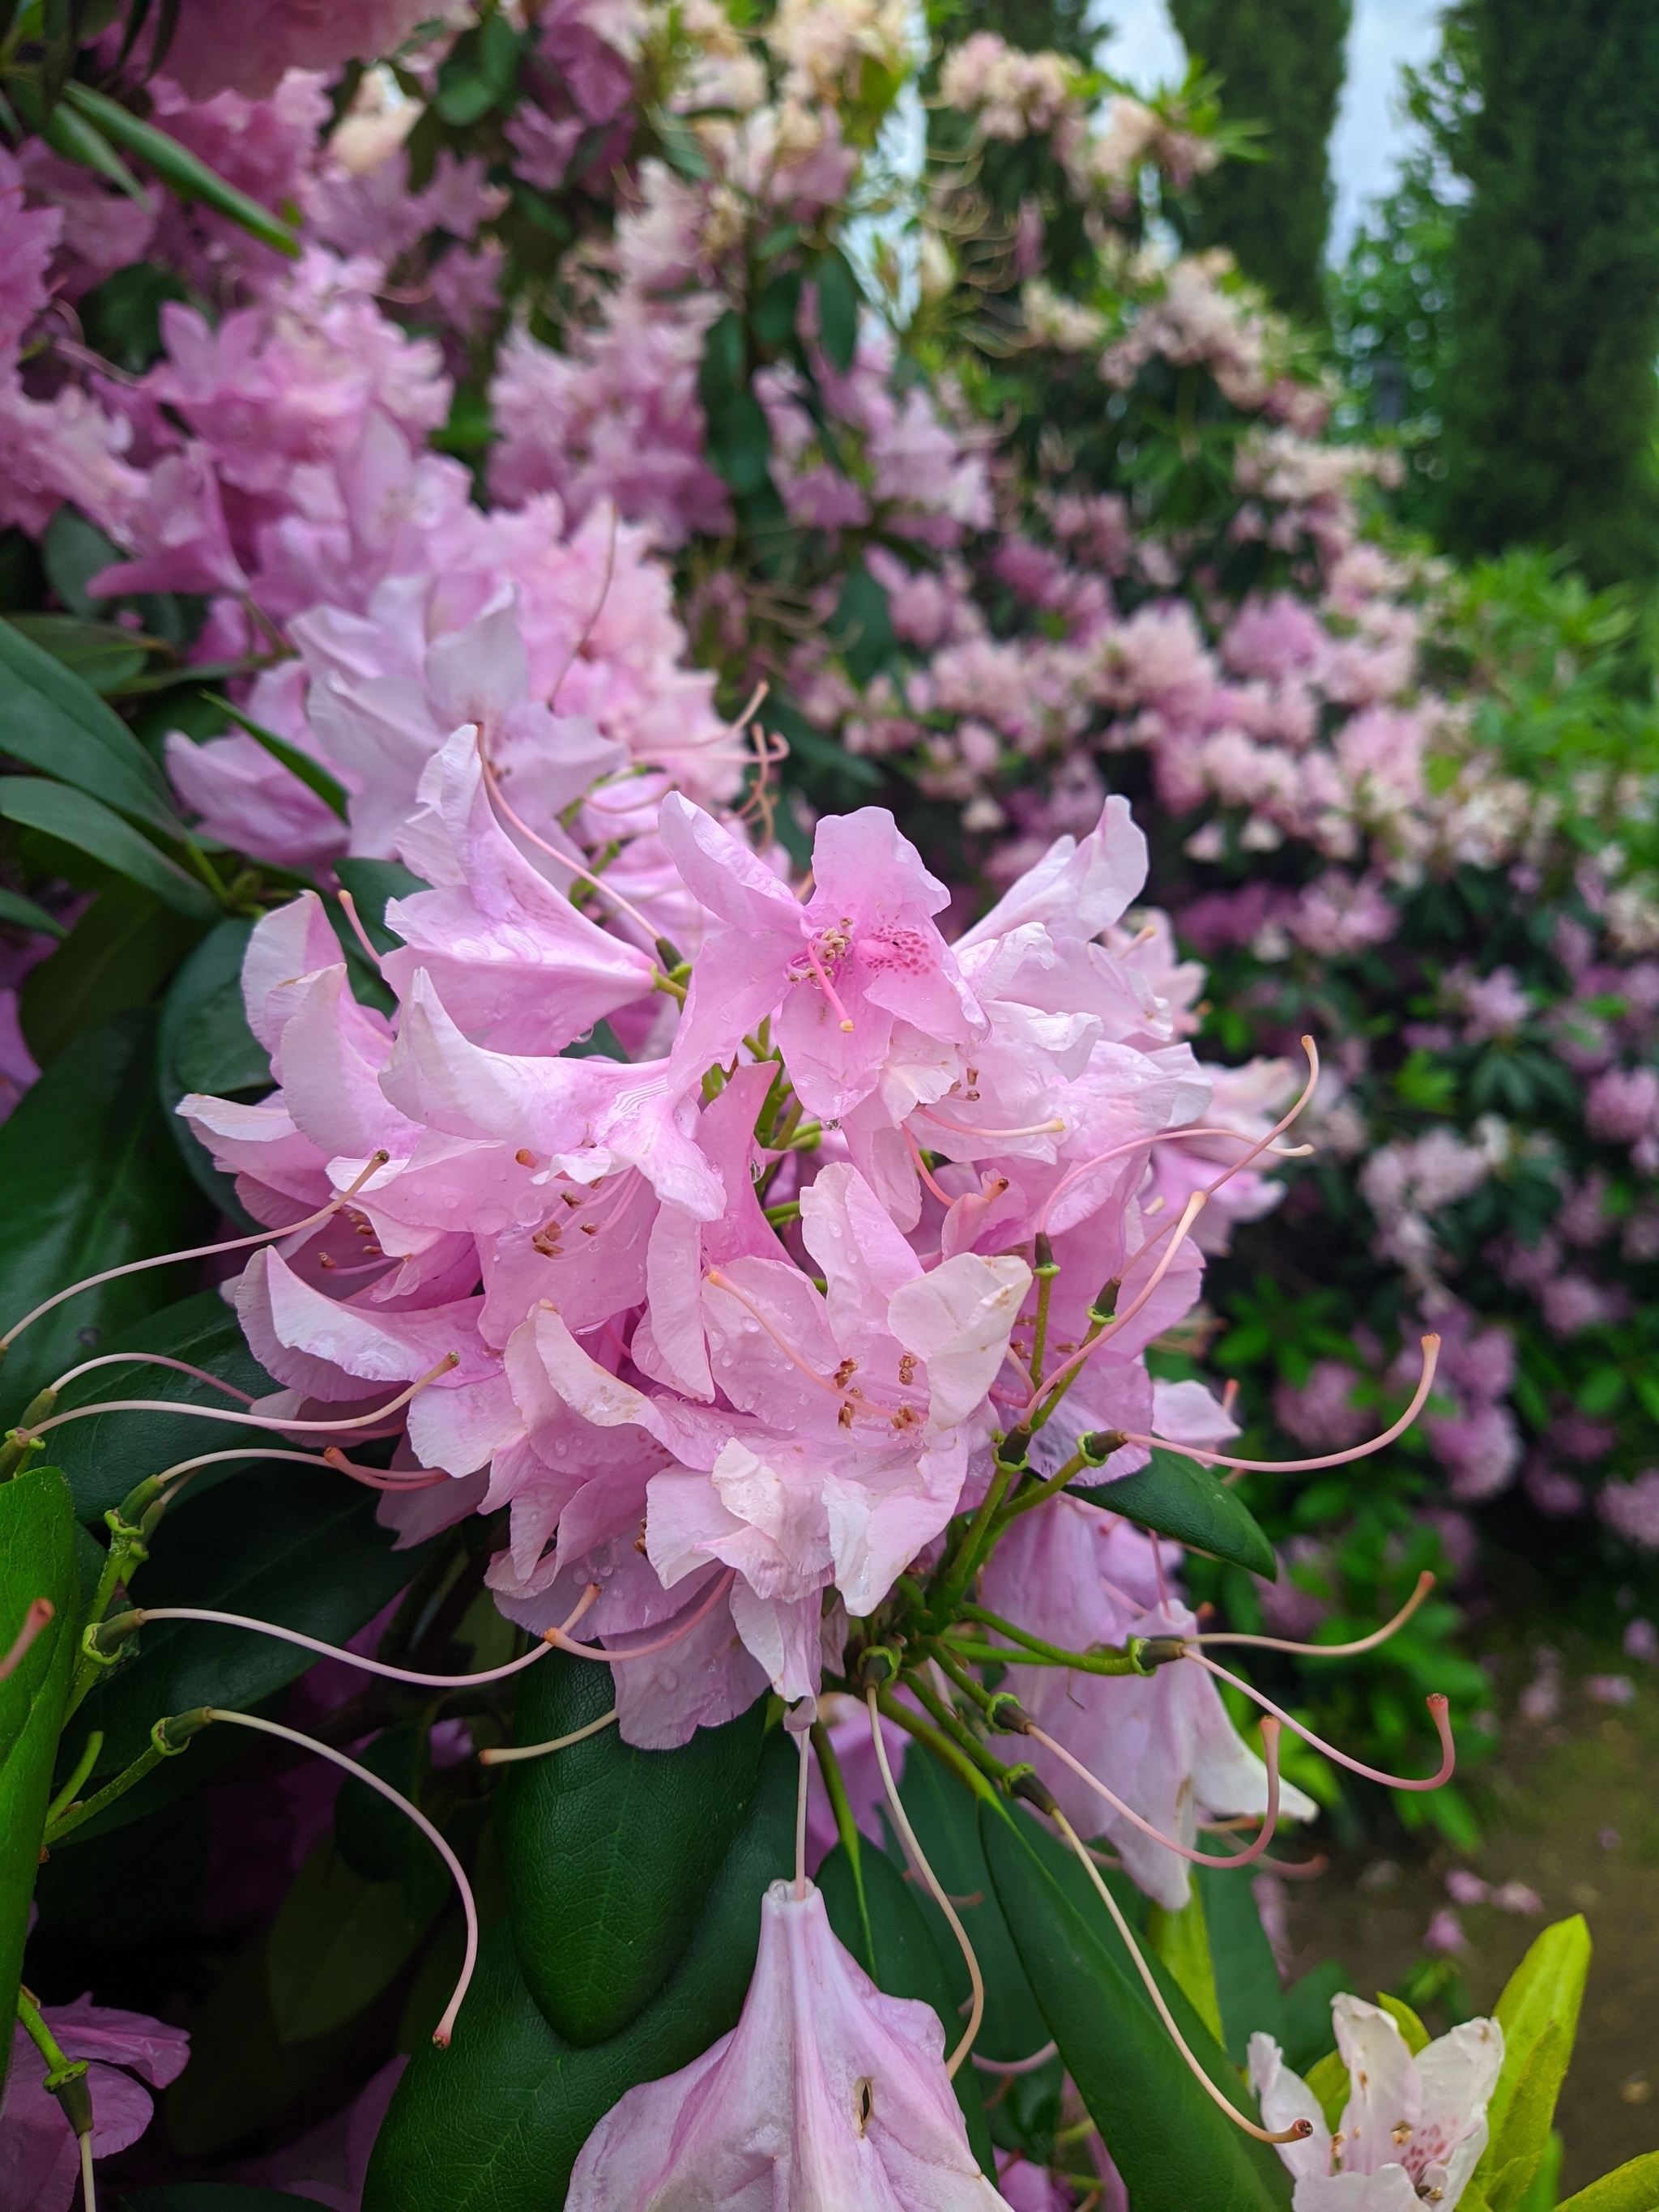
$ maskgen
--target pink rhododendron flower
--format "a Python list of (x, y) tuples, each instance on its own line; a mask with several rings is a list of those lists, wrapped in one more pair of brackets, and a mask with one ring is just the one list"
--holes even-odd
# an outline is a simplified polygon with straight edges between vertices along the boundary
[[(108, 2156), (137, 2141), (149, 2124), (154, 2106), (148, 2087), (164, 2088), (182, 2072), (189, 2057), (189, 2036), (146, 2015), (97, 2005), (86, 1995), (68, 2005), (43, 2007), (41, 2017), (68, 2060), (88, 2062), (88, 2081), (94, 2112), (92, 2146), (94, 2157)], [(14, 2027), (9, 2064), (0, 2103), (0, 2199), (10, 2212), (68, 2212), (80, 2185), (78, 2143), (58, 2102), (45, 2087), (46, 2064), (21, 2022)]]
[(718, 2212), (744, 2212), (757, 2203), (891, 2208), (891, 2212), (993, 2212), (1005, 2202), (977, 2168), (944, 2063), (944, 2029), (930, 2006), (881, 1994), (831, 1934), (821, 1893), (811, 1886), (799, 1899), (786, 1881), (775, 1881), (762, 1899), (760, 1949), (739, 2025), (678, 2074), (630, 2089), (588, 2136), (571, 2175), (569, 2212), (647, 2212), (647, 2207), (684, 2200)]

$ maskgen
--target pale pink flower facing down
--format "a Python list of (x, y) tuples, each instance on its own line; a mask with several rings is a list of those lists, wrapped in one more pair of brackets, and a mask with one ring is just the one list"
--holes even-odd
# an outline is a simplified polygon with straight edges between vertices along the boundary
[(589, 2136), (571, 2175), (566, 2212), (638, 2212), (678, 2203), (704, 2212), (753, 2212), (756, 2207), (879, 2208), (886, 2212), (1007, 2212), (1006, 2201), (978, 2170), (944, 2063), (944, 2028), (930, 2006), (881, 1994), (831, 1933), (821, 1893), (810, 1884), (801, 1899), (780, 1880), (764, 1895), (755, 1972), (738, 2026), (678, 2074), (630, 2089)]
[(1466, 1869), (1454, 1869), (1447, 1875), (1445, 1887), (1455, 1904), (1462, 1906), (1471, 1906), (1487, 1901), (1490, 1894), (1489, 1885), (1480, 1877)]
[(1294, 2178), (1293, 2212), (1417, 2212), (1423, 2203), (1453, 2212), (1488, 2142), (1486, 2110), (1504, 2059), (1504, 2033), (1496, 2020), (1479, 2019), (1462, 2024), (1413, 2057), (1395, 2021), (1383, 2010), (1346, 1994), (1332, 2000), (1339, 2051), (1349, 2074), (1350, 2094), (1334, 2136), (1310, 2086), (1286, 2068), (1273, 2039), (1259, 2032), (1249, 2041), (1249, 2072), (1266, 2125), (1278, 2130), (1304, 2118), (1311, 2130), (1303, 2140), (1280, 2147), (1279, 2155)]
[[(143, 2014), (96, 2005), (85, 1995), (69, 2005), (42, 2008), (45, 2022), (68, 2059), (88, 2061), (88, 2080), (94, 2112), (92, 2145), (94, 2158), (109, 2156), (137, 2142), (149, 2125), (154, 2106), (146, 2087), (164, 2088), (183, 2070), (189, 2055), (188, 2034)], [(45, 2087), (46, 2065), (21, 2023), (15, 2028), (0, 2114), (0, 2202), (9, 2212), (67, 2212), (77, 2192), (81, 2168), (77, 2144), (58, 2101)]]
[(1433, 1915), (1423, 1938), (1425, 1950), (1433, 1954), (1449, 1956), (1460, 1954), (1469, 1948), (1468, 1940), (1455, 1912), (1449, 1908), (1443, 1908)]

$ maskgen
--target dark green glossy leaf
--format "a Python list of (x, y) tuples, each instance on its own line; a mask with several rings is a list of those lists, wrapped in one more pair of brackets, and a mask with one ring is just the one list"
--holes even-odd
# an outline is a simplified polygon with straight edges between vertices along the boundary
[(859, 683), (868, 683), (890, 659), (896, 647), (887, 592), (860, 562), (848, 570), (831, 627), (831, 637), (845, 659), (849, 672)]
[[(138, 820), (173, 836), (182, 834), (162, 775), (126, 726), (87, 684), (11, 622), (0, 622), (0, 751)], [(48, 569), (56, 586), (53, 554), (71, 581), (91, 548), (81, 534), (71, 532), (47, 549)]]
[(515, 82), (520, 49), (519, 40), (504, 17), (493, 14), (476, 29), (462, 33), (441, 68), (434, 106), (443, 121), (464, 128), (478, 121), (507, 96)]
[[(1188, 2070), (1148, 1999), (1119, 1936), (1070, 1852), (1023, 1814), (981, 1807), (981, 1825), (987, 1859), (1017, 1947), (1066, 2066), (1121, 2173), (1137, 2212), (1270, 2212), (1290, 2203), (1290, 2178), (1272, 2149), (1247, 2137), (1225, 2119)], [(1153, 1958), (1151, 1966), (1173, 2016), (1210, 2078), (1241, 2111), (1249, 2111), (1237, 2075), (1175, 1982)]]
[[(662, 1986), (690, 1942), (697, 1905), (743, 1824), (756, 1784), (764, 1718), (763, 1699), (721, 1729), (699, 1729), (687, 1745), (672, 1752), (643, 1751), (624, 1743), (614, 1726), (544, 1759), (514, 1765), (507, 1778), (504, 1850), (520, 1966), (538, 2005), (570, 2044), (594, 2045), (617, 2034)], [(529, 1744), (562, 1736), (604, 1714), (616, 1701), (610, 1668), (556, 1654), (520, 1678), (515, 1704), (515, 1741)]]
[(1285, 1996), (1269, 1941), (1262, 1927), (1249, 1878), (1219, 1869), (1197, 1869), (1193, 1875), (1204, 1905), (1212, 1960), (1228, 2055), (1235, 2065), (1244, 2065), (1250, 2033), (1260, 2030), (1282, 2045), (1285, 2042)]
[[(365, 1784), (347, 1777), (335, 1803), (335, 1840), (345, 1862), (367, 1881), (383, 1883), (398, 1881), (432, 1857), (430, 1847), (406, 1816)], [(422, 1725), (405, 1721), (386, 1729), (371, 1746), (356, 1754), (358, 1761), (412, 1801), (418, 1802), (425, 1759), (426, 1735)]]
[(41, 777), (0, 777), (0, 815), (21, 825), (39, 830), (94, 858), (118, 874), (146, 888), (166, 904), (196, 920), (216, 919), (220, 908), (204, 886), (155, 847), (119, 815), (83, 791)]
[[(270, 1084), (269, 1060), (248, 1027), (240, 999), (240, 975), (252, 923), (228, 919), (216, 925), (179, 969), (162, 1008), (157, 1038), (157, 1090), (171, 1138), (196, 1184), (232, 1219), (251, 1229), (256, 1226), (235, 1197), (234, 1179), (215, 1168), (210, 1153), (175, 1110), (183, 1097), (193, 1091), (220, 1093), (241, 1089), (264, 1091)], [(243, 1083), (225, 1082), (227, 1074), (246, 1078)]]
[[(5, 1194), (6, 1235), (0, 1242), (0, 1325), (9, 1328), (41, 1300), (94, 1273), (198, 1242), (208, 1212), (183, 1169), (155, 1099), (155, 1018), (132, 1012), (76, 1040), (27, 1093), (0, 1133), (0, 1190)], [(149, 1269), (79, 1294), (35, 1322), (13, 1346), (0, 1372), (0, 1424), (9, 1424), (37, 1390), (114, 1335), (177, 1297), (189, 1277), (184, 1267)]]
[(67, 1484), (56, 1468), (36, 1468), (0, 1486), (0, 1656), (10, 1650), (33, 1600), (45, 1599), (54, 1607), (54, 1618), (37, 1637), (13, 1673), (0, 1684), (0, 2002), (14, 2015), (30, 1904), (37, 1875), (40, 1842), (64, 1704), (78, 1638), (79, 1595), (74, 1541), (74, 1516)]
[(73, 613), (93, 619), (103, 619), (108, 612), (107, 602), (92, 599), (86, 586), (100, 572), (125, 557), (121, 548), (76, 508), (65, 503), (56, 511), (41, 542), (41, 554), (48, 581), (59, 601)]
[(851, 367), (856, 348), (859, 305), (859, 293), (855, 279), (843, 256), (833, 250), (822, 256), (814, 269), (818, 295), (820, 334), (824, 353), (835, 367), (844, 374)]
[[(120, 268), (76, 302), (88, 343), (131, 374), (141, 374), (165, 351), (161, 332), (160, 311), (166, 301), (186, 300), (189, 289), (175, 272), (149, 260)], [(112, 549), (101, 566), (121, 558), (119, 551)]]
[(423, 1844), (425, 1879), (413, 1882), (368, 1879), (349, 1865), (331, 1838), (313, 1851), (278, 1911), (267, 1953), (267, 1983), (271, 2017), (284, 2045), (301, 2045), (356, 2019), (385, 1990), (411, 1957), (443, 1907), (451, 1885), (447, 1871), (429, 1844)]
[(1243, 1501), (1208, 1468), (1160, 1447), (1153, 1448), (1149, 1467), (1113, 1482), (1086, 1487), (1073, 1485), (1072, 1493), (1181, 1542), (1275, 1581), (1278, 1562), (1272, 1544)]
[[(198, 1605), (293, 1627), (331, 1644), (343, 1644), (405, 1585), (421, 1560), (420, 1551), (394, 1552), (392, 1534), (375, 1522), (377, 1498), (330, 1470), (289, 1464), (244, 1470), (192, 1499), (188, 1493), (167, 1513), (153, 1540), (149, 1559), (135, 1575), (133, 1595), (140, 1605)], [(156, 1718), (202, 1706), (254, 1707), (316, 1663), (309, 1653), (249, 1631), (193, 1623), (159, 1622), (142, 1631), (137, 1657), (110, 1674), (87, 1701), (76, 1720), (107, 1736), (95, 1775), (105, 1781), (141, 1752)], [(214, 1768), (248, 1750), (245, 1731), (211, 1729), (112, 1808), (94, 1829), (119, 1826), (207, 1779)]]
[(210, 206), (275, 250), (292, 257), (299, 252), (298, 240), (290, 228), (228, 182), (174, 139), (89, 86), (74, 81), (64, 86), (64, 100), (124, 152), (143, 161), (176, 195)]
[[(94, 1414), (52, 1431), (52, 1454), (70, 1478), (80, 1520), (94, 1523), (137, 1484), (186, 1458), (246, 1443), (282, 1445), (285, 1440), (228, 1422), (203, 1419), (181, 1413)], [(149, 1351), (184, 1360), (257, 1397), (276, 1388), (250, 1352), (236, 1316), (216, 1290), (207, 1290), (167, 1305), (100, 1340), (99, 1353)], [(112, 1399), (135, 1398), (244, 1409), (235, 1400), (217, 1395), (191, 1376), (165, 1367), (136, 1364), (100, 1369), (70, 1384), (58, 1401), (59, 1412)], [(234, 1477), (234, 1467), (204, 1469), (192, 1478), (191, 1491), (198, 1497), (216, 1481)]]
[(343, 887), (351, 894), (359, 915), (372, 940), (383, 953), (404, 941), (386, 924), (386, 908), (390, 901), (408, 897), (431, 886), (401, 863), (392, 860), (343, 859), (335, 863), (335, 872)]
[(61, 940), (67, 933), (64, 925), (44, 908), (19, 893), (0, 889), (0, 922), (49, 935)]
[(64, 943), (27, 975), (19, 995), (19, 1018), (25, 1039), (40, 1066), (48, 1066), (78, 1037), (120, 1013), (151, 1004), (202, 933), (198, 923), (174, 911), (135, 884), (117, 882), (98, 896), (82, 915)]
[(709, 459), (716, 471), (733, 492), (741, 495), (757, 492), (768, 482), (771, 439), (769, 424), (759, 401), (749, 392), (739, 392), (709, 421)]
[[(940, 2019), (946, 2057), (960, 2040), (965, 2021), (953, 2002), (951, 1983), (928, 1924), (919, 1910), (908, 1877), (880, 1850), (861, 1838), (856, 1863), (841, 1843), (825, 1857), (814, 1877), (823, 1895), (832, 1930), (879, 1989), (892, 1996), (916, 2000), (930, 2005)], [(969, 2062), (959, 2067), (953, 2083), (975, 2155), (982, 2169), (994, 2180), (994, 2158), (978, 2073)]]
[(87, 621), (74, 615), (19, 613), (5, 617), (15, 628), (101, 695), (118, 690), (143, 670), (149, 654), (145, 647), (134, 641), (130, 633), (116, 626)]
[(343, 787), (314, 758), (246, 714), (242, 710), (219, 695), (210, 693), (204, 696), (268, 753), (324, 802), (342, 822), (348, 818), (348, 795)]
[(617, 2037), (580, 2048), (563, 2042), (549, 2025), (520, 1977), (511, 1929), (502, 1925), (488, 1939), (450, 2050), (418, 2051), (401, 2082), (376, 2144), (365, 2191), (362, 2212), (559, 2212), (574, 2157), (594, 2125), (630, 2086), (678, 2070), (736, 2023), (753, 1969), (763, 1890), (793, 1868), (796, 1753), (781, 1730), (768, 1746), (748, 1818), (710, 1886), (684, 1954), (667, 1986)]

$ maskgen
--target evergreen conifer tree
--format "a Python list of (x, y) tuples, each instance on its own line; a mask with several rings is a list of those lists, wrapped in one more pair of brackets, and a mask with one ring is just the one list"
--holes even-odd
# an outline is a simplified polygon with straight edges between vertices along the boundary
[(1352, 0), (1171, 0), (1172, 15), (1189, 53), (1220, 76), (1223, 109), (1231, 122), (1255, 121), (1265, 126), (1261, 161), (1230, 160), (1194, 187), (1201, 242), (1229, 246), (1244, 273), (1263, 285), (1278, 306), (1309, 322), (1323, 320), (1322, 258), (1332, 204), (1327, 148), (1342, 85)]
[(1451, 550), (1473, 555), (1519, 542), (1570, 546), (1594, 581), (1650, 575), (1659, 565), (1659, 501), (1652, 463), (1659, 392), (1659, 8), (1653, 0), (1464, 0), (1479, 99), (1455, 158), (1474, 189), (1451, 254), (1454, 351), (1445, 375), (1442, 538)]

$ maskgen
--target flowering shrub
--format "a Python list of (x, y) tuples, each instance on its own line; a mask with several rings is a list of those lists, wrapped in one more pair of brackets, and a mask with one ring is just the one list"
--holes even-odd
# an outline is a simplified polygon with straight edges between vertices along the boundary
[[(1640, 1546), (1644, 1177), (1657, 1133), (1639, 710), (1615, 711), (1611, 611), (1517, 571), (1462, 585), (1364, 538), (1358, 498), (1386, 462), (1323, 439), (1330, 393), (1224, 258), (1166, 253), (1157, 222), (1226, 149), (1203, 83), (1152, 103), (981, 31), (924, 58), (904, 11), (861, 0), (787, 0), (761, 28), (720, 8), (561, 5), (466, 21), (240, 5), (216, 41), (191, 9), (76, 46), (26, 16), (0, 62), (18, 104), (0, 404), (18, 459), (4, 486), (5, 1175), (16, 1198), (4, 1284), (5, 1942), (42, 1981), (79, 1966), (88, 1896), (137, 1883), (188, 1987), (193, 2034), (25, 1995), (2, 2152), (52, 2212), (111, 2151), (135, 2182), (165, 2171), (133, 2074), (165, 2087), (174, 2148), (234, 2179), (374, 2205), (555, 2203), (1053, 2203), (1127, 2187), (1139, 2212), (1416, 2191), (1517, 2203), (1540, 2154), (1584, 1971), (1582, 1931), (1550, 1930), (1498, 2013), (1448, 2051), (1312, 1974), (1265, 2014), (1210, 1965), (1209, 1919), (1261, 1946), (1243, 1872), (1358, 1776), (1462, 1834), (1454, 1753), (1481, 1747), (1485, 1676), (1449, 1654), (1432, 1571), (1467, 1563), (1469, 1506), (1515, 1483), (1546, 1516), (1588, 1504), (1575, 1464), (1606, 1462), (1597, 1525)], [(1387, 2143), (1343, 2115), (1334, 2044), (1389, 2080)], [(896, 159), (895, 116), (919, 88), (928, 119), (920, 177)], [(1565, 637), (1530, 663), (1511, 631), (1529, 590)], [(1563, 726), (1595, 738), (1596, 775), (1558, 771)], [(210, 1869), (187, 1901), (155, 1869)]]

